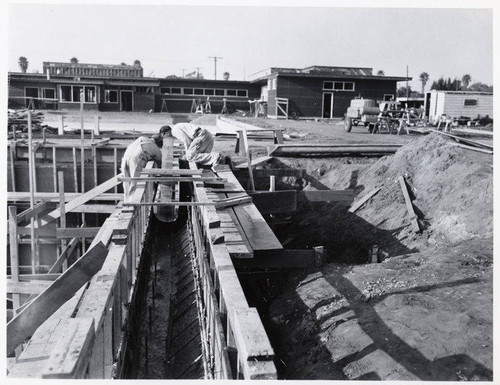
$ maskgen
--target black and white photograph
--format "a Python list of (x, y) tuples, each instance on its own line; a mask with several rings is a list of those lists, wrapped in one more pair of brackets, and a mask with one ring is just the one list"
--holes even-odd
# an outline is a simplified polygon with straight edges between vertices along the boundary
[(498, 317), (498, 272), (494, 259), (494, 86), (498, 79), (498, 6), (493, 0), (421, 1), (257, 1), (202, 0), (112, 1), (8, 0), (2, 5), (1, 40), (2, 49), (1, 116), (6, 128), (2, 154), (4, 282), (5, 296), (5, 382), (20, 384), (34, 379), (46, 384), (55, 379), (197, 381), (244, 380), (362, 383), (380, 381), (423, 383), (496, 382), (499, 352), (494, 319)]

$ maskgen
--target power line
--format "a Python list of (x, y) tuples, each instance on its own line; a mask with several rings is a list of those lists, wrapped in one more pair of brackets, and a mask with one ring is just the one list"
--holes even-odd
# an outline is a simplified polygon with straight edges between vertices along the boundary
[(219, 59), (223, 59), (223, 57), (211, 56), (207, 57), (209, 58), (213, 58), (214, 60), (214, 65), (215, 69), (214, 74), (214, 79), (217, 80), (217, 60)]

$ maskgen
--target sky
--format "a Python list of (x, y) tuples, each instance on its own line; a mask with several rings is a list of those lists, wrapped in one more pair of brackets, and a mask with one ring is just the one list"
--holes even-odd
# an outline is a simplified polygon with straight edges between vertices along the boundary
[[(243, 2), (244, 6), (227, 6), (228, 2), (215, 3), (207, 2), (189, 6), (157, 4), (148, 5), (86, 2), (86, 4), (46, 3), (30, 4), (11, 2), (8, 8), (7, 66), (9, 71), (19, 71), (18, 56), (27, 56), (29, 63), (28, 72), (35, 70), (42, 72), (42, 61), (67, 61), (76, 56), (81, 63), (132, 64), (135, 59), (141, 60), (145, 76), (164, 77), (172, 74), (180, 76), (198, 69), (208, 79), (215, 78), (213, 56), (221, 57), (217, 62), (217, 76), (220, 80), (227, 70), (232, 80), (247, 80), (251, 74), (272, 67), (304, 67), (314, 65), (371, 67), (374, 71), (383, 70), (386, 75), (405, 76), (407, 65), (410, 76), (415, 79), (410, 83), (413, 89), (420, 90), (419, 74), (425, 71), (431, 76), (426, 89), (441, 76), (461, 79), (464, 74), (470, 74), (473, 82), (493, 83), (493, 14), (491, 9), (381, 8), (364, 8), (353, 2), (356, 8), (324, 6), (303, 6), (307, 4), (322, 5), (329, 4), (324, 2), (287, 2), (295, 6), (283, 6), (275, 2), (275, 6), (263, 6), (261, 2)], [(406, 7), (409, 3), (402, 0), (391, 3)]]

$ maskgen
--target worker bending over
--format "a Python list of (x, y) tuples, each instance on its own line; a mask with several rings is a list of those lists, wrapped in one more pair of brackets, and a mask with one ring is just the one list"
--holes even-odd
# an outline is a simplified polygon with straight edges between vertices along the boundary
[(184, 144), (186, 151), (186, 160), (195, 162), (200, 165), (215, 167), (223, 162), (223, 160), (220, 153), (212, 151), (214, 143), (214, 137), (208, 130), (190, 123), (177, 123), (171, 127), (169, 126), (162, 126), (160, 129), (160, 135), (163, 136), (171, 135)]
[[(126, 177), (138, 177), (143, 168), (145, 167), (148, 161), (154, 160), (158, 168), (161, 167), (162, 154), (160, 149), (162, 146), (162, 140), (160, 135), (156, 134), (150, 138), (142, 136), (137, 139), (128, 146), (123, 156), (121, 164), (121, 170), (125, 178)], [(136, 182), (132, 181), (123, 183), (125, 199), (126, 200), (135, 186)]]

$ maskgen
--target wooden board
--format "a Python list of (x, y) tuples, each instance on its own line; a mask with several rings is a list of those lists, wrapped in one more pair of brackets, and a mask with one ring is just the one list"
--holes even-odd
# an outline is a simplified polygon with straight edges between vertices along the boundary
[[(71, 212), (75, 208), (82, 205), (90, 200), (111, 189), (120, 183), (118, 180), (121, 174), (114, 177), (103, 183), (91, 190), (68, 202), (67, 203), (64, 208), (66, 213)], [(42, 218), (41, 218), (39, 222), (35, 223), (35, 229), (43, 226), (60, 217), (61, 213), (59, 208), (52, 211)]]
[[(232, 208), (251, 247), (254, 252), (258, 252), (282, 250), (283, 247), (258, 210), (253, 203), (247, 203)], [(226, 179), (227, 188), (232, 188), (236, 190), (244, 190), (229, 168), (229, 166), (223, 170), (218, 171), (218, 175)]]
[(40, 294), (26, 307), (7, 324), (7, 352), (11, 352), (21, 344), (24, 340), (33, 335), (37, 328), (57, 310), (62, 305), (68, 300), (101, 268), (108, 250), (101, 242), (88, 251), (53, 282), (45, 291)]
[[(162, 154), (162, 171), (171, 172), (174, 168), (173, 141), (173, 136), (168, 136), (163, 138), (163, 145), (161, 150)], [(172, 202), (175, 190), (179, 191), (179, 182), (173, 181), (165, 184), (159, 184), (157, 191), (156, 202)], [(162, 222), (172, 222), (176, 220), (178, 216), (178, 206), (155, 206), (153, 209), (154, 214), (157, 219)], [(167, 179), (166, 177), (161, 179)]]
[(348, 211), (351, 213), (353, 213), (359, 209), (365, 203), (372, 197), (380, 191), (380, 188), (377, 188), (372, 190), (362, 197), (362, 198), (352, 205)]
[(406, 184), (405, 180), (403, 176), (399, 176), (398, 180), (399, 180), (401, 188), (402, 191), (404, 196), (407, 209), (412, 226), (413, 231), (415, 232), (419, 232), (420, 228), (418, 222), (408, 190)]
[(298, 191), (297, 193), (298, 197), (297, 198), (298, 202), (347, 202), (351, 203), (354, 199), (354, 190), (350, 189), (344, 190), (329, 190), (307, 191)]
[[(34, 194), (34, 199), (38, 202), (42, 201), (55, 202), (59, 202), (59, 193), (43, 193), (38, 192)], [(7, 192), (7, 201), (30, 201), (30, 192)], [(118, 201), (123, 199), (123, 194), (113, 193), (104, 193), (90, 199), (91, 200), (114, 201)], [(81, 196), (81, 193), (65, 193), (65, 201), (68, 202)]]
[[(255, 167), (262, 164), (266, 163), (274, 158), (271, 156), (263, 156), (258, 158), (252, 159), (251, 164), (252, 167)], [(236, 169), (247, 169), (248, 167), (248, 161), (247, 161), (245, 162), (244, 162), (235, 166)]]
[(268, 148), (268, 156), (301, 156), (324, 155), (336, 156), (348, 154), (360, 154), (378, 156), (395, 153), (402, 145), (396, 144), (376, 145), (366, 144), (354, 144), (334, 145), (310, 144), (303, 143), (299, 144), (286, 144), (270, 146)]

